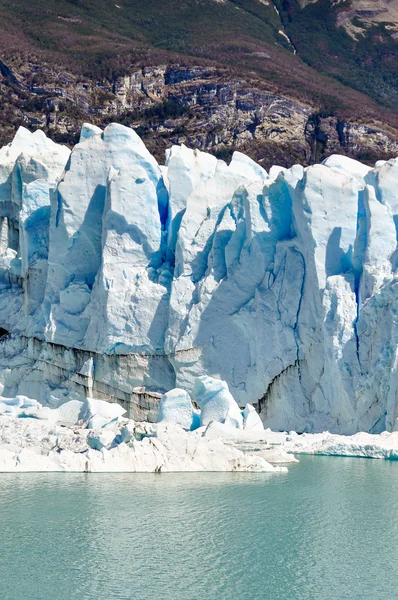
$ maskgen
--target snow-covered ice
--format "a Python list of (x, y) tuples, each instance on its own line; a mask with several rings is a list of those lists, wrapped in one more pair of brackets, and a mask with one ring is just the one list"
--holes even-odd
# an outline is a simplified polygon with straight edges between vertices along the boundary
[(243, 418), (239, 407), (228, 388), (228, 384), (224, 381), (206, 376), (196, 378), (193, 391), (193, 398), (200, 408), (201, 424), (206, 426), (211, 422), (215, 422), (226, 423), (234, 427), (243, 428)]
[(309, 454), (331, 456), (338, 456), (368, 458), (392, 460), (398, 460), (398, 432), (385, 432), (376, 435), (363, 432), (359, 432), (351, 436), (345, 436), (326, 432), (314, 434), (305, 434), (299, 435), (293, 431), (288, 434), (271, 432), (266, 431), (265, 434), (269, 442), (281, 447), (285, 452), (296, 454)]
[[(19, 129), (12, 143), (0, 150), (0, 393), (5, 397), (30, 396), (47, 408), (57, 408), (67, 401), (84, 402), (89, 396), (103, 400), (116, 399), (134, 420), (156, 420), (160, 397), (177, 387), (192, 395), (197, 377), (226, 381), (227, 387), (214, 402), (203, 404), (202, 424), (221, 419), (243, 428), (241, 409), (247, 405), (258, 406), (264, 426), (279, 430), (344, 433), (393, 431), (398, 421), (398, 280), (397, 275), (398, 159), (379, 161), (372, 167), (336, 154), (317, 166), (271, 167), (269, 173), (245, 155), (235, 152), (229, 165), (205, 153), (182, 146), (168, 149), (165, 164), (160, 166), (133, 129), (112, 123), (104, 130), (85, 124), (79, 142), (72, 151), (49, 140), (42, 131)], [(100, 426), (105, 417), (92, 414), (91, 425)], [(253, 417), (247, 408), (247, 427), (256, 427)]]
[(262, 422), (254, 406), (247, 404), (245, 408), (242, 413), (243, 419), (243, 426), (245, 430), (263, 431), (264, 427)]
[[(102, 472), (158, 472), (201, 471), (242, 471), (280, 473), (286, 472), (286, 467), (273, 466), (258, 449), (240, 449), (232, 440), (229, 434), (230, 426), (218, 424), (221, 428), (216, 435), (213, 427), (202, 427), (193, 431), (188, 431), (176, 423), (163, 420), (157, 424), (137, 423), (122, 416), (119, 405), (91, 399), (86, 405), (72, 401), (64, 404), (62, 409), (43, 408), (40, 404), (27, 398), (6, 399), (3, 404), (11, 409), (0, 415), (0, 472), (57, 471)], [(65, 426), (65, 422), (74, 418), (76, 422)], [(284, 462), (270, 455), (274, 463)], [(181, 390), (173, 395), (181, 400)], [(177, 420), (182, 416), (174, 412), (172, 416)], [(93, 424), (93, 420), (96, 416), (101, 419)], [(165, 417), (164, 405), (161, 412)]]
[(176, 388), (164, 394), (159, 403), (159, 412), (158, 423), (173, 423), (187, 430), (196, 429), (200, 423), (200, 419), (194, 411), (190, 395), (184, 390)]
[[(12, 399), (1, 398), (0, 431), (0, 472), (59, 471), (94, 472), (167, 472), (198, 471), (238, 471), (287, 473), (286, 464), (298, 462), (295, 455), (311, 454), (398, 460), (398, 432), (386, 432), (376, 435), (366, 433), (344, 436), (327, 432), (316, 434), (304, 434), (276, 432), (258, 427), (237, 428), (235, 423), (215, 420), (190, 432), (187, 423), (179, 423), (187, 414), (189, 395), (184, 395), (182, 390), (173, 390), (160, 407), (159, 423), (136, 422), (123, 416), (123, 409), (116, 404), (92, 399), (85, 403), (71, 400), (56, 410), (41, 406), (38, 402), (22, 396)], [(243, 411), (256, 423), (253, 406)]]

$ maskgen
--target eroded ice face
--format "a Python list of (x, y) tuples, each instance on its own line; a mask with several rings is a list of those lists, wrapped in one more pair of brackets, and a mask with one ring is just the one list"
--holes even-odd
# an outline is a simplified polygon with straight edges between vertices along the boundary
[[(225, 380), (234, 399), (241, 405), (259, 402), (264, 423), (278, 429), (353, 431), (393, 428), (397, 414), (396, 254), (398, 207), (398, 159), (378, 163), (373, 169), (345, 157), (332, 156), (319, 166), (270, 169), (269, 175), (249, 158), (237, 152), (229, 165), (206, 154), (181, 146), (169, 150), (165, 167), (160, 167), (133, 130), (113, 123), (103, 131), (86, 124), (73, 152), (48, 140), (42, 132), (32, 134), (21, 128), (12, 144), (0, 150), (0, 327), (16, 336), (2, 340), (7, 358), (0, 375), (3, 393), (12, 396), (23, 391), (54, 405), (70, 395), (79, 399), (89, 385), (126, 402), (147, 392), (164, 392), (176, 387), (192, 392), (196, 376), (206, 375)], [(142, 400), (139, 411), (151, 411), (151, 400)]]

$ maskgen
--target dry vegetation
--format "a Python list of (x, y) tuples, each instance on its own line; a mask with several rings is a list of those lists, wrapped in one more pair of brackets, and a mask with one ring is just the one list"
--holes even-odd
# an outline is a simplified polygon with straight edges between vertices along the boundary
[[(138, 66), (177, 63), (221, 66), (224, 77), (229, 74), (249, 86), (291, 98), (312, 108), (314, 112), (363, 123), (368, 126), (381, 127), (395, 136), (398, 126), (397, 44), (387, 24), (379, 22), (366, 30), (359, 40), (354, 40), (343, 27), (336, 27), (342, 10), (350, 9), (351, 1), (333, 4), (328, 0), (319, 0), (301, 7), (298, 0), (275, 0), (267, 4), (260, 0), (230, 0), (224, 3), (204, 0), (119, 0), (116, 4), (107, 0), (34, 0), (0, 0), (0, 60), (12, 66), (16, 73), (25, 73), (35, 64), (41, 64), (41, 72), (32, 73), (34, 84), (39, 86), (41, 77), (46, 81), (46, 70), (70, 73), (73, 78), (84, 82), (111, 81), (118, 77), (132, 72)], [(34, 99), (3, 73), (3, 81), (0, 120), (0, 142), (8, 141), (12, 131), (23, 121), (23, 111), (34, 108), (31, 103), (37, 102), (38, 110), (49, 111), (51, 100), (44, 95)], [(73, 123), (79, 124), (85, 116), (77, 104), (64, 102), (63, 109)], [(282, 26), (299, 51), (295, 56), (286, 40), (279, 32)], [(93, 109), (106, 103), (106, 91), (98, 94), (93, 102)], [(63, 133), (55, 132), (58, 140), (73, 143), (77, 134), (74, 129), (66, 140)], [(270, 147), (264, 151), (279, 154), (285, 150)], [(280, 10), (281, 20), (275, 8)]]

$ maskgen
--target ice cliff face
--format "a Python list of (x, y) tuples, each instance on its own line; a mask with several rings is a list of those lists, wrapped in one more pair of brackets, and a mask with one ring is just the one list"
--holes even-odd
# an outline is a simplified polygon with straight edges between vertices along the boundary
[(398, 213), (398, 159), (377, 163), (373, 169), (341, 156), (332, 156), (321, 165), (285, 169), (273, 167), (269, 174), (243, 154), (235, 153), (229, 166), (209, 155), (180, 146), (169, 150), (165, 166), (159, 166), (134, 131), (113, 123), (103, 131), (87, 125), (73, 151), (49, 141), (41, 131), (32, 134), (21, 128), (11, 145), (0, 150), (0, 328), (0, 381), (3, 396), (29, 395), (53, 407), (72, 397), (92, 396), (116, 400), (128, 407), (133, 418), (150, 417), (162, 393), (175, 387), (191, 391), (195, 377), (206, 374), (226, 380), (238, 404), (258, 403), (265, 426), (311, 432), (324, 429), (345, 433), (394, 429), (398, 415), (397, 233)]

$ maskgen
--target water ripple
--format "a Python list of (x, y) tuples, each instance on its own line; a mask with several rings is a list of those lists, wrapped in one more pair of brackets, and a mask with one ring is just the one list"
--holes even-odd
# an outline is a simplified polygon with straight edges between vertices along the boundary
[(70, 474), (24, 474), (0, 475), (0, 596), (1, 600), (364, 600), (393, 600), (398, 598), (398, 465), (384, 461), (315, 457), (302, 457), (300, 465), (292, 465), (287, 476), (270, 476), (266, 474)]

